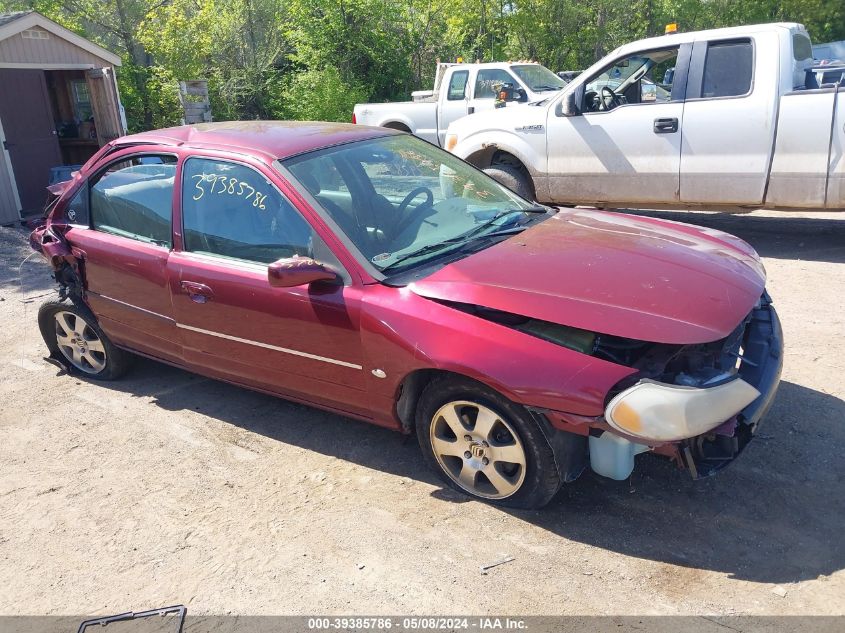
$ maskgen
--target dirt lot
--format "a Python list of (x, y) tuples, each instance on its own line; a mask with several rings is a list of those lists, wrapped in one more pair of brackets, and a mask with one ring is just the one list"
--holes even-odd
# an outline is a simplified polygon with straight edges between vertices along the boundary
[[(783, 384), (761, 434), (731, 469), (697, 484), (659, 458), (643, 455), (630, 482), (615, 483), (588, 476), (569, 486), (542, 512), (509, 512), (471, 501), (443, 489), (423, 465), (416, 444), (388, 431), (216, 382), (145, 360), (123, 381), (102, 385), (59, 374), (40, 359), (46, 353), (35, 326), (36, 306), (53, 287), (37, 259), (23, 265), (24, 295), (18, 289), (18, 266), (27, 252), (24, 231), (0, 228), (0, 345), (2, 349), (0, 445), (0, 614), (106, 614), (183, 602), (193, 614), (426, 613), (603, 614), (845, 614), (845, 403), (845, 217), (655, 213), (659, 217), (695, 222), (741, 235), (763, 254), (773, 295), (784, 325), (787, 348)], [(515, 559), (482, 575), (478, 566), (507, 555)]]

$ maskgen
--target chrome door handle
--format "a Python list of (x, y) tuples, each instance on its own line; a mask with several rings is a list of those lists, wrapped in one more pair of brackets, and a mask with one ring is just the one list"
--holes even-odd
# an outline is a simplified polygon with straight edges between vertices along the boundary
[(189, 281), (181, 281), (181, 287), (184, 292), (189, 295), (189, 298), (196, 303), (203, 304), (210, 300), (213, 296), (213, 290), (208, 286), (201, 283)]

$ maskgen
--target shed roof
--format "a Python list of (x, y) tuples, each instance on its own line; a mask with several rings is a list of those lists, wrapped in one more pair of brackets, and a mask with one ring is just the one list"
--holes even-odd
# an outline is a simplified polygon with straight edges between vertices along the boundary
[(35, 11), (21, 11), (8, 13), (0, 13), (0, 42), (21, 32), (34, 27), (43, 29), (87, 52), (115, 66), (121, 66), (120, 57), (87, 39), (73, 32)]
[(34, 12), (30, 10), (28, 11), (22, 11), (6, 13), (0, 13), (0, 28), (6, 24), (30, 14)]

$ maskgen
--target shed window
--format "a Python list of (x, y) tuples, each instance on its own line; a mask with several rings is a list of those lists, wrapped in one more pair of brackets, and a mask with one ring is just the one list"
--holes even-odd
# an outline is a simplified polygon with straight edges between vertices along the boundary
[(73, 105), (74, 115), (77, 121), (81, 122), (90, 120), (93, 116), (93, 112), (88, 84), (85, 80), (75, 80), (70, 82), (71, 86), (71, 97), (73, 101)]
[(33, 39), (46, 40), (50, 39), (50, 35), (46, 31), (35, 29), (26, 29), (21, 34), (22, 38), (27, 39)]

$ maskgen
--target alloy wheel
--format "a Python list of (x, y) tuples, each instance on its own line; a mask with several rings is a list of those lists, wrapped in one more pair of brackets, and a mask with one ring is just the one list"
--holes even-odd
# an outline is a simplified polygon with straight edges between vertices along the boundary
[(74, 367), (88, 374), (98, 374), (105, 369), (107, 360), (105, 349), (102, 340), (90, 325), (80, 316), (68, 311), (58, 311), (54, 318), (56, 339), (60, 352)]
[(490, 408), (482, 404), (468, 401), (453, 401), (445, 404), (434, 414), (430, 426), (430, 441), (434, 456), (446, 474), (461, 488), (474, 495), (489, 499), (504, 499), (516, 493), (524, 482), (526, 467), (526, 453), (517, 433), (508, 421)]

